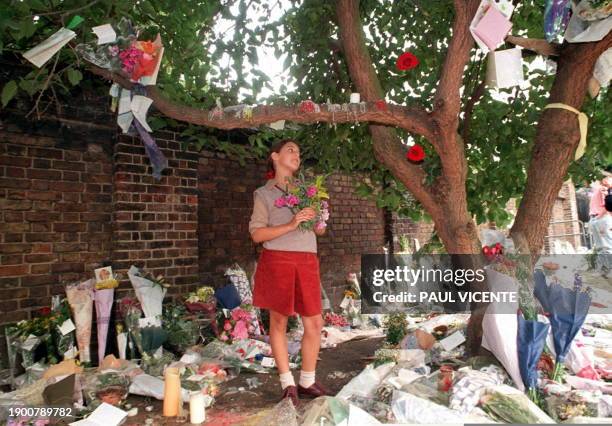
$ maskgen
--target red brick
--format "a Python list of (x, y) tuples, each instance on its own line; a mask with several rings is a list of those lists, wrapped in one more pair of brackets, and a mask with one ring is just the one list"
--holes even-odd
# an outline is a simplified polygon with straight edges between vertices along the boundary
[(60, 182), (51, 182), (49, 186), (51, 190), (70, 192), (83, 192), (84, 188), (84, 184), (80, 183), (68, 182), (58, 181)]
[(34, 253), (51, 253), (52, 249), (52, 244), (46, 243), (34, 243), (36, 244), (32, 244), (32, 248), (31, 252)]
[(27, 189), (31, 187), (31, 183), (30, 181), (25, 179), (5, 178), (0, 178), (0, 187), (4, 188)]
[(84, 223), (54, 223), (53, 226), (53, 231), (56, 232), (84, 232), (86, 229), (86, 224)]
[(63, 159), (63, 151), (58, 149), (38, 148), (34, 148), (30, 147), (32, 148), (28, 148), (28, 155), (31, 157), (38, 157), (46, 159)]
[(56, 263), (51, 265), (51, 268), (53, 273), (71, 272), (84, 272), (84, 265), (81, 263), (74, 262), (72, 263)]
[(34, 274), (49, 274), (51, 271), (51, 264), (33, 264), (35, 265), (31, 265), (31, 273)]
[(28, 168), (27, 173), (28, 178), (33, 179), (56, 180), (61, 180), (61, 172), (54, 170), (29, 169)]
[(25, 170), (24, 168), (10, 167), (6, 167), (6, 171), (5, 174), (7, 177), (18, 178), (24, 178), (25, 176)]
[(11, 265), (9, 266), (0, 266), (0, 276), (4, 277), (11, 276), (17, 276), (24, 275), (28, 274), (28, 265)]
[(32, 163), (32, 159), (25, 157), (20, 157), (6, 156), (2, 155), (1, 157), (0, 155), (0, 165), (3, 165), (19, 167), (30, 167)]

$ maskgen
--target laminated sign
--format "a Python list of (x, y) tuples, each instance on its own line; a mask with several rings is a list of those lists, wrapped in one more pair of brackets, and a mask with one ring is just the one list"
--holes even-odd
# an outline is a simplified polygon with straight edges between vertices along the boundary
[(493, 87), (501, 89), (520, 85), (524, 80), (522, 58), (520, 49), (514, 48), (510, 49), (490, 52), (489, 55), (487, 69), (487, 85)]
[(470, 31), (480, 49), (486, 52), (493, 51), (501, 44), (512, 27), (512, 23), (509, 20), (513, 10), (512, 2), (505, 0), (482, 0), (480, 5), (470, 25)]

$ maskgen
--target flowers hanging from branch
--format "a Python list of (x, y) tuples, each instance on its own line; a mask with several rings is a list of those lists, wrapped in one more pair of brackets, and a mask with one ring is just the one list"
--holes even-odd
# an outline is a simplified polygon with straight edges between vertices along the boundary
[(413, 69), (419, 65), (419, 61), (417, 57), (413, 54), (409, 52), (406, 52), (398, 57), (396, 64), (396, 68), (401, 71), (405, 71)]
[(425, 153), (423, 147), (417, 144), (411, 146), (408, 151), (406, 155), (406, 158), (410, 161), (417, 164), (423, 161), (425, 157)]

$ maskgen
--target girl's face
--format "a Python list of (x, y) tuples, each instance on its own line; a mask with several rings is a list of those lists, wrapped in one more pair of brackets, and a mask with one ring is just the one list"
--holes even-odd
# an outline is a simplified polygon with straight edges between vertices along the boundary
[(299, 147), (293, 142), (288, 142), (281, 148), (280, 152), (276, 153), (272, 153), (272, 159), (274, 162), (277, 170), (281, 168), (286, 170), (293, 174), (299, 169), (300, 165), (300, 154)]

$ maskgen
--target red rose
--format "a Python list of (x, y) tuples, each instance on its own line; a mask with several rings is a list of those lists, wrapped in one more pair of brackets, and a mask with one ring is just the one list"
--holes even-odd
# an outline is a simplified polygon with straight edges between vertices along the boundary
[(41, 316), (46, 316), (50, 314), (51, 313), (51, 309), (48, 307), (44, 307), (39, 309), (39, 312)]
[(386, 111), (387, 109), (387, 105), (385, 101), (386, 100), (378, 100), (376, 101), (375, 102), (375, 106), (378, 111)]
[(267, 170), (265, 177), (267, 180), (274, 179), (275, 175), (275, 172), (273, 170), (269, 170), (268, 172)]
[(418, 59), (413, 53), (407, 52), (401, 55), (396, 62), (396, 66), (398, 70), (403, 71), (409, 70), (415, 68), (419, 63)]
[(425, 153), (423, 149), (420, 145), (413, 145), (408, 151), (406, 155), (407, 159), (412, 162), (422, 162), (425, 157)]

